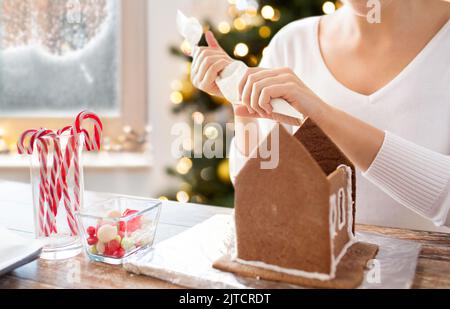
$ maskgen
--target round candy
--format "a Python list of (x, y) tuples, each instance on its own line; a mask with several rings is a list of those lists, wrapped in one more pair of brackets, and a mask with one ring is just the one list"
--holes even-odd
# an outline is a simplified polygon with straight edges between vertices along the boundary
[(98, 242), (96, 246), (96, 247), (98, 254), (104, 254), (105, 250), (105, 246), (104, 243)]
[(97, 232), (97, 236), (100, 241), (104, 243), (108, 242), (116, 238), (117, 234), (117, 228), (114, 226), (107, 224), (108, 225), (103, 225), (99, 228)]
[(94, 245), (98, 243), (98, 238), (94, 236), (92, 236), (87, 239), (87, 243), (90, 245)]
[(133, 248), (135, 244), (134, 245), (134, 241), (130, 238), (126, 237), (125, 236), (122, 240), (121, 244), (122, 248), (126, 250), (127, 251)]
[(107, 256), (113, 256), (114, 254), (114, 252), (106, 243), (104, 252), (103, 254)]
[(96, 232), (96, 228), (92, 226), (89, 226), (87, 229), (87, 231), (88, 235), (92, 237), (93, 236), (95, 236)]
[(94, 245), (90, 247), (90, 252), (93, 254), (98, 254), (98, 253), (97, 249), (95, 245)]
[(120, 247), (120, 242), (115, 239), (111, 241), (106, 245), (108, 249), (108, 251), (113, 253), (119, 249)]
[(125, 250), (123, 248), (119, 248), (115, 253), (114, 255), (116, 256), (114, 257), (121, 258), (125, 255)]

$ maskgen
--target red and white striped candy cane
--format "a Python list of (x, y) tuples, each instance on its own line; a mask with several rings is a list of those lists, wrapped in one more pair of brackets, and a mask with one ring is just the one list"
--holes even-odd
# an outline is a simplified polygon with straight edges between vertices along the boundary
[[(78, 196), (76, 199), (76, 204), (74, 208), (72, 205), (71, 199), (69, 191), (68, 180), (67, 180), (73, 156), (76, 151), (76, 145), (75, 138), (73, 134), (73, 126), (68, 126), (59, 130), (57, 134), (60, 136), (63, 134), (68, 132), (69, 136), (65, 151), (60, 164), (60, 175), (62, 195), (63, 200), (66, 211), (68, 217), (67, 219), (71, 227), (73, 225), (72, 234), (77, 235), (77, 228), (75, 220), (74, 213), (77, 209), (76, 210), (76, 205), (79, 205), (79, 196), (77, 193), (75, 186), (74, 189), (74, 196)], [(75, 184), (79, 179), (79, 164), (74, 166)], [(85, 136), (85, 140), (89, 140), (89, 133), (83, 129), (82, 131)], [(85, 144), (87, 150), (90, 151), (90, 144)]]
[(49, 184), (50, 194), (47, 198), (48, 201), (51, 206), (51, 210), (53, 217), (52, 231), (56, 233), (56, 218), (58, 211), (60, 196), (59, 188), (58, 184), (59, 172), (61, 157), (61, 153), (58, 136), (54, 132), (50, 130), (44, 130), (39, 134), (39, 138), (45, 139), (47, 143), (47, 148), (51, 142), (53, 145), (53, 152), (49, 152), (52, 157), (52, 168), (50, 174), (50, 180), (47, 179), (47, 183)]
[[(46, 209), (45, 205), (46, 203), (45, 186), (44, 182), (40, 181), (39, 184), (39, 207), (38, 216), (37, 221), (38, 219), (39, 234), (43, 235), (48, 237), (50, 235), (50, 231), (49, 227), (46, 222), (46, 215), (45, 211)], [(35, 136), (38, 131), (33, 129), (26, 131), (22, 133), (17, 144), (18, 154), (26, 154), (30, 155), (33, 153)], [(25, 142), (28, 141), (28, 143)]]
[[(83, 111), (77, 115), (75, 120), (73, 133), (75, 141), (75, 147), (73, 154), (74, 174), (75, 182), (74, 186), (75, 206), (76, 210), (80, 210), (81, 189), (79, 169), (79, 147), (82, 145), (79, 145), (79, 135), (83, 133), (85, 139), (84, 143), (86, 150), (91, 151), (99, 151), (101, 146), (101, 138), (103, 127), (103, 125), (99, 117), (95, 114), (87, 111)], [(82, 126), (85, 121), (89, 121), (93, 123), (94, 130), (93, 141), (90, 137), (87, 130)]]
[[(33, 136), (36, 134), (37, 130), (33, 129), (32, 129), (24, 131), (20, 136), (17, 145), (17, 149), (19, 154), (26, 154), (31, 155), (33, 151), (33, 146), (34, 146), (31, 142), (32, 138), (34, 141)], [(25, 142), (28, 140), (28, 143)]]
[(48, 184), (47, 174), (48, 170), (46, 160), (47, 162), (48, 149), (44, 142), (37, 140), (37, 149), (39, 158), (40, 166), (39, 176), (40, 180), (40, 211), (39, 209), (40, 216), (44, 216), (45, 224), (45, 235), (48, 236), (55, 231), (54, 222), (54, 215), (52, 209), (52, 200), (49, 183)]
[(93, 123), (94, 129), (94, 134), (93, 136), (94, 140), (90, 139), (91, 138), (86, 138), (85, 145), (89, 145), (90, 151), (99, 151), (101, 146), (101, 137), (103, 129), (103, 124), (99, 117), (95, 114), (87, 111), (83, 111), (77, 115), (74, 126), (75, 130), (75, 136), (83, 132), (87, 132), (83, 126), (84, 122), (89, 121)]
[[(53, 197), (55, 204), (53, 212), (55, 216), (57, 215), (59, 203), (61, 199), (62, 195), (64, 195), (64, 201), (63, 201), (67, 216), (67, 222), (70, 229), (72, 235), (74, 236), (78, 234), (78, 230), (74, 213), (70, 201), (70, 197), (68, 197), (67, 170), (64, 169), (64, 159), (62, 155), (59, 136), (59, 132), (56, 134), (52, 132), (49, 132), (48, 137), (51, 137), (54, 145), (53, 166), (51, 171), (52, 191)], [(70, 147), (69, 143), (67, 147)]]
[[(31, 141), (33, 144), (35, 139), (36, 141), (40, 166), (40, 184), (43, 185), (45, 199), (47, 207), (46, 208), (44, 204), (46, 223), (51, 233), (57, 233), (56, 223), (56, 219), (59, 201), (58, 201), (56, 189), (49, 180), (48, 173), (48, 166), (47, 162), (49, 153), (49, 143), (55, 141), (54, 137), (55, 135), (51, 130), (41, 129), (33, 136)], [(40, 205), (40, 213), (44, 212), (43, 211)], [(40, 200), (43, 198), (41, 196)]]

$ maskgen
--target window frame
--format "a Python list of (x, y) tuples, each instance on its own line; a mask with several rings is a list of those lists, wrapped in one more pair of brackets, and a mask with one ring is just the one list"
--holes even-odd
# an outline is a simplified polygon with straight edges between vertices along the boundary
[[(120, 48), (119, 53), (121, 61), (119, 71), (119, 81), (120, 89), (119, 93), (120, 113), (100, 114), (104, 123), (104, 134), (108, 136), (117, 136), (121, 134), (124, 126), (131, 126), (137, 133), (143, 133), (148, 123), (148, 83), (147, 28), (148, 25), (147, 0), (120, 0)], [(44, 126), (51, 129), (56, 129), (72, 123), (75, 115), (64, 115), (60, 116), (50, 115), (23, 115), (13, 116), (0, 114), (0, 127), (5, 133), (5, 137), (8, 142), (13, 143), (17, 140), (21, 132), (27, 129), (40, 127)]]

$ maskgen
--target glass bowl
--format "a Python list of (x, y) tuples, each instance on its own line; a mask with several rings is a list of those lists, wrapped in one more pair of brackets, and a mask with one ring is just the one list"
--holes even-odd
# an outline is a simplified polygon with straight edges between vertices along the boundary
[(125, 259), (138, 251), (150, 248), (153, 244), (159, 218), (162, 203), (158, 200), (124, 197), (117, 197), (90, 205), (76, 214), (83, 245), (87, 254), (91, 260), (113, 264), (122, 264)]

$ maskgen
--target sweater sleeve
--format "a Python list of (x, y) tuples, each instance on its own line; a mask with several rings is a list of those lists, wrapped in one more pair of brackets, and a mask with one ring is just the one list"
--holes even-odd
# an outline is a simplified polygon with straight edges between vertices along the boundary
[(363, 175), (387, 194), (399, 203), (434, 222), (435, 225), (440, 226), (444, 225), (450, 227), (450, 216), (449, 212), (450, 204), (450, 157), (430, 150), (405, 140), (389, 132), (385, 132), (385, 138), (382, 146), (379, 152), (369, 168)]

